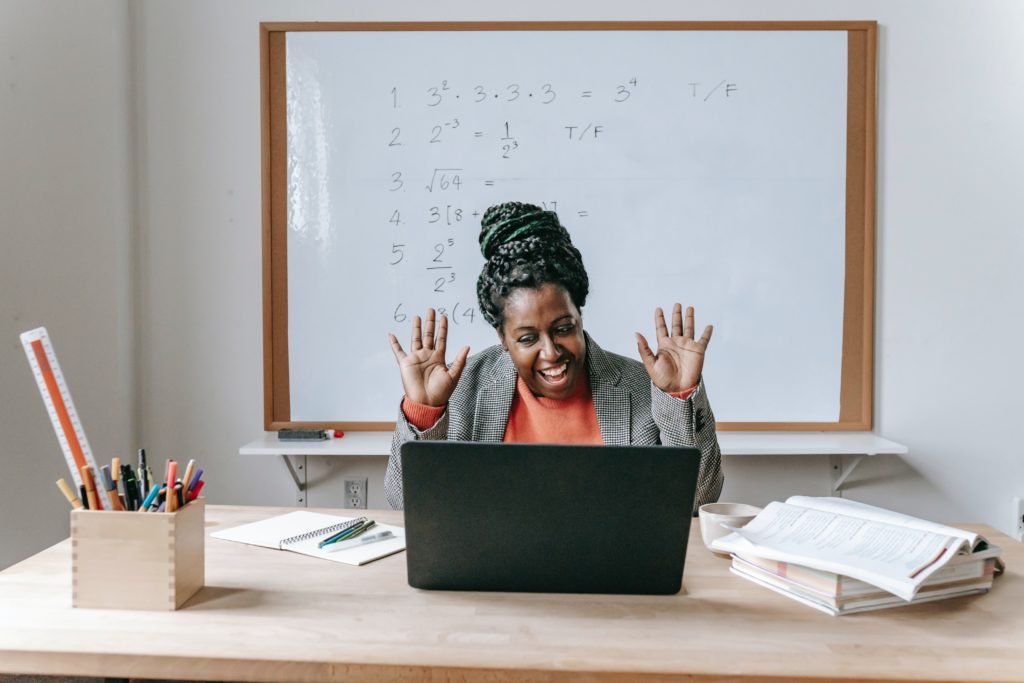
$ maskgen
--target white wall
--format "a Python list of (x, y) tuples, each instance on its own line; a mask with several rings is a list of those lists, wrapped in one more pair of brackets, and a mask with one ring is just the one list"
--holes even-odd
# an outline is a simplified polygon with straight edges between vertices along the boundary
[[(134, 5), (133, 44), (137, 115), (138, 279), (123, 261), (132, 245), (125, 177), (129, 154), (103, 149), (101, 171), (81, 178), (72, 173), (82, 141), (107, 131), (124, 107), (123, 80), (112, 78), (104, 113), (67, 132), (70, 149), (53, 149), (48, 157), (72, 183), (98, 184), (121, 178), (113, 203), (71, 202), (77, 223), (89, 225), (79, 251), (94, 256), (78, 277), (96, 280), (103, 296), (87, 298), (81, 281), (49, 285), (39, 294), (14, 298), (38, 309), (54, 308), (47, 319), (15, 321), (5, 314), (4, 398), (6, 419), (24, 433), (13, 452), (32, 451), (52, 469), (44, 476), (27, 467), (42, 499), (63, 468), (41, 409), (12, 386), (15, 381), (33, 389), (13, 333), (45, 321), (51, 326), (94, 445), (107, 437), (110, 449), (130, 440), (136, 427), (153, 457), (200, 458), (210, 471), (209, 496), (213, 503), (293, 505), (294, 495), (281, 462), (241, 459), (236, 449), (259, 433), (262, 423), (261, 228), (258, 22), (292, 20), (619, 19), (877, 19), (880, 23), (875, 430), (910, 447), (907, 458), (880, 458), (862, 465), (849, 482), (847, 496), (938, 519), (979, 521), (1010, 531), (1010, 499), (1024, 493), (1024, 466), (1014, 421), (1024, 408), (1018, 384), (1024, 376), (1016, 347), (1023, 336), (1024, 279), (1014, 266), (1024, 260), (1016, 197), (1024, 179), (1024, 144), (1017, 128), (1024, 117), (1024, 93), (1015, 85), (1024, 79), (1024, 6), (1013, 2), (820, 2), (808, 0), (728, 2), (549, 3), (532, 0), (509, 5), (463, 1), (425, 3), (405, 0), (386, 3), (147, 2)], [(726, 497), (757, 502), (799, 493), (826, 494), (828, 469), (824, 458), (728, 458)], [(124, 294), (133, 283), (137, 297), (139, 422), (110, 396), (131, 399), (130, 383), (110, 346), (130, 348)], [(39, 275), (27, 264), (74, 236), (38, 236), (38, 228), (19, 228), (9, 287), (23, 288)], [(49, 96), (77, 102), (87, 90), (70, 78), (38, 69), (29, 80), (46, 82)], [(311, 505), (330, 505), (341, 499), (337, 463), (312, 465), (325, 479), (310, 495)], [(0, 198), (17, 202), (23, 215), (58, 210), (38, 188), (12, 195), (4, 182)], [(370, 476), (370, 506), (382, 506), (383, 461), (362, 459), (344, 471)], [(61, 54), (73, 40), (46, 36), (42, 9), (30, 12), (39, 21), (31, 37), (13, 31), (26, 49), (42, 39), (52, 42), (41, 54)], [(80, 381), (60, 336), (88, 339), (101, 355), (81, 352)], [(32, 158), (35, 147), (4, 127), (0, 139)], [(99, 244), (123, 255), (119, 268), (101, 267)], [(124, 21), (99, 22), (91, 9), (85, 25), (117, 31)], [(117, 60), (126, 54), (90, 44), (93, 57)], [(41, 103), (26, 119), (43, 127), (48, 108)], [(38, 510), (64, 519), (57, 499)], [(18, 557), (44, 545), (18, 542)], [(47, 540), (60, 534), (43, 522)], [(71, 305), (86, 297), (88, 308)]]
[(0, 530), (0, 569), (68, 536), (68, 506), (53, 483), (60, 477), (71, 480), (18, 338), (18, 333), (43, 325), (47, 326), (97, 459), (129, 456), (136, 440), (134, 426), (132, 294), (132, 208), (128, 5), (122, 0), (82, 3), (28, 0), (0, 1), (0, 286)]

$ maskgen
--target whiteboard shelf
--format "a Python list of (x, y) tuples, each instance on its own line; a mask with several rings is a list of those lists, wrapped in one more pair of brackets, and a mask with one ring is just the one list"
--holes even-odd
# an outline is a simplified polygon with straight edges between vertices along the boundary
[[(722, 455), (852, 455), (905, 454), (909, 451), (906, 446), (867, 432), (740, 432), (731, 431), (717, 433)], [(362, 456), (389, 455), (392, 431), (384, 432), (347, 432), (343, 438), (321, 441), (280, 441), (274, 432), (269, 432), (239, 449), (239, 454), (244, 456), (267, 455)]]
[[(726, 456), (823, 455), (830, 456), (832, 493), (840, 493), (843, 484), (865, 457), (877, 455), (899, 455), (908, 453), (908, 448), (904, 445), (867, 432), (740, 432), (731, 431), (717, 433), (722, 454)], [(298, 504), (305, 504), (305, 456), (389, 456), (392, 432), (383, 432), (347, 432), (344, 437), (321, 441), (280, 441), (275, 432), (265, 433), (258, 439), (240, 448), (239, 454), (245, 456), (281, 456), (298, 490)], [(855, 456), (844, 464), (843, 456)], [(292, 457), (298, 458), (293, 464)]]

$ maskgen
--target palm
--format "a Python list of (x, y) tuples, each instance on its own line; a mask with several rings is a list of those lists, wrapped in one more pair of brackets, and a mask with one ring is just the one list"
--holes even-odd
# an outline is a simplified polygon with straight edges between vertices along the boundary
[(442, 315), (435, 334), (435, 313), (433, 309), (428, 309), (425, 326), (422, 330), (419, 315), (413, 318), (410, 350), (406, 352), (393, 334), (388, 336), (399, 367), (404, 389), (407, 397), (416, 402), (432, 406), (444, 406), (454, 391), (468, 355), (468, 346), (461, 349), (451, 367), (447, 366), (445, 357), (447, 337), (447, 317)]
[(430, 350), (424, 348), (417, 351), (410, 351), (399, 363), (403, 386), (407, 388), (407, 394), (414, 401), (431, 405), (438, 404), (443, 405), (454, 390), (455, 383), (449, 375), (444, 355), (436, 349)]
[(699, 381), (703, 366), (705, 354), (713, 329), (709, 324), (699, 339), (694, 339), (694, 310), (688, 306), (684, 323), (681, 304), (674, 304), (672, 333), (670, 334), (666, 324), (663, 312), (660, 308), (656, 309), (655, 317), (656, 337), (658, 346), (657, 353), (653, 352), (643, 336), (637, 333), (638, 346), (642, 360), (655, 386), (668, 393), (684, 391), (696, 385)]

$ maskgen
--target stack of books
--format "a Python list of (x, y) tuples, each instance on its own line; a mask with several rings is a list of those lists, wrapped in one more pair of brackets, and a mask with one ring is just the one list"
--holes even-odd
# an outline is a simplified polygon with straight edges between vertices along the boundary
[(1000, 548), (989, 544), (977, 534), (843, 499), (796, 496), (783, 503), (771, 503), (753, 522), (712, 543), (713, 549), (732, 553), (732, 573), (833, 616), (988, 592), (1001, 569)]

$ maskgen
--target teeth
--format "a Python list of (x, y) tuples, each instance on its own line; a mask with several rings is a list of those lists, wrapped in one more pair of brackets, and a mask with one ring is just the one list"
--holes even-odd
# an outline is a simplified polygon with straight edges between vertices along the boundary
[(556, 369), (540, 371), (544, 376), (553, 379), (557, 379), (563, 376), (567, 369), (567, 365), (563, 365)]

